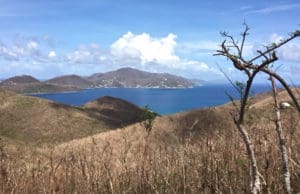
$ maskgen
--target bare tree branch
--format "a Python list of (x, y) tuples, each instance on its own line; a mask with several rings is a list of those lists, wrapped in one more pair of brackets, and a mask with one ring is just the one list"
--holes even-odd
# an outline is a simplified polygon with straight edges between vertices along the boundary
[(242, 55), (245, 42), (246, 38), (249, 34), (248, 32), (250, 29), (246, 23), (244, 21), (243, 25), (245, 26), (245, 29), (242, 34), (242, 40), (240, 52), (240, 56), (242, 59)]
[(267, 49), (257, 56), (253, 58), (250, 61), (249, 59), (249, 63), (251, 63), (258, 59), (264, 55), (265, 55), (275, 50), (284, 45), (290, 41), (300, 36), (300, 33), (296, 33), (299, 31), (297, 31), (294, 33), (288, 38), (284, 40), (272, 47)]
[[(277, 44), (274, 44), (270, 47), (268, 47), (263, 51), (258, 50), (258, 55), (247, 61), (243, 56), (243, 50), (248, 33), (249, 29), (248, 25), (244, 23), (244, 30), (242, 34), (242, 38), (241, 45), (239, 45), (237, 40), (235, 40), (233, 36), (228, 34), (227, 32), (222, 32), (221, 34), (225, 39), (220, 46), (222, 50), (217, 50), (216, 56), (224, 56), (231, 61), (235, 68), (243, 72), (247, 75), (248, 79), (245, 87), (241, 94), (241, 101), (237, 115), (234, 118), (234, 122), (238, 129), (246, 146), (247, 150), (248, 157), (250, 161), (251, 173), (251, 193), (255, 194), (260, 192), (261, 190), (260, 178), (255, 155), (254, 150), (254, 146), (251, 141), (250, 137), (244, 125), (244, 118), (250, 93), (251, 88), (254, 80), (256, 76), (260, 71), (268, 75), (272, 78), (272, 85), (275, 84), (274, 79), (278, 80), (281, 84), (286, 90), (292, 99), (299, 112), (300, 112), (300, 106), (297, 99), (289, 86), (282, 77), (275, 72), (270, 69), (271, 64), (278, 60), (278, 58), (275, 51), (282, 46), (286, 44), (290, 41), (300, 36), (300, 31), (298, 30), (294, 33), (288, 38), (284, 40)], [(288, 183), (289, 181), (289, 176), (287, 166), (283, 166), (284, 170), (283, 172), (285, 179), (286, 193), (290, 193), (291, 189)], [(281, 146), (282, 160), (286, 160), (287, 155), (284, 155), (285, 143), (283, 146), (282, 140), (280, 144)], [(280, 134), (280, 114), (276, 121), (276, 129), (279, 135)], [(276, 89), (274, 85), (273, 85), (274, 97), (276, 103), (278, 108), (278, 103), (276, 97)], [(224, 73), (220, 67), (219, 67), (229, 81), (233, 85), (233, 83), (229, 77)], [(254, 62), (262, 58), (264, 59), (257, 64), (254, 64)], [(283, 136), (278, 135), (281, 141)], [(234, 86), (237, 90), (239, 86)], [(227, 44), (227, 39), (229, 40)], [(232, 52), (231, 47), (233, 50)]]

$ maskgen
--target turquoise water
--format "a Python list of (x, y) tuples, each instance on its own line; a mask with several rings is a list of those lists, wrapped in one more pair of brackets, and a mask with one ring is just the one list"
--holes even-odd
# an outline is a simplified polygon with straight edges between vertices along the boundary
[[(171, 114), (194, 109), (215, 106), (223, 104), (229, 101), (228, 93), (235, 98), (238, 98), (238, 93), (229, 85), (207, 85), (198, 87), (182, 89), (156, 89), (134, 88), (106, 88), (88, 89), (72, 93), (61, 93), (41, 94), (31, 95), (52, 100), (56, 102), (67, 104), (75, 106), (80, 106), (92, 100), (94, 100), (103, 96), (111, 96), (121, 98), (133, 103), (142, 107), (147, 106), (162, 115)], [(265, 91), (270, 89), (270, 87), (265, 85), (256, 85), (252, 92), (257, 93)]]

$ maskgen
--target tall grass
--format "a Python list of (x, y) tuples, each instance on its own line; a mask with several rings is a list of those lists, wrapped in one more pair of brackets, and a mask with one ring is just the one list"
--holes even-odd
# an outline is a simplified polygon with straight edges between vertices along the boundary
[[(249, 166), (244, 145), (236, 129), (230, 128), (223, 130), (216, 130), (210, 133), (198, 135), (192, 131), (187, 133), (183, 136), (176, 135), (175, 133), (165, 134), (161, 131), (154, 128), (149, 137), (145, 131), (141, 131), (136, 140), (132, 142), (132, 134), (124, 130), (119, 138), (111, 137), (101, 141), (91, 138), (89, 143), (84, 146), (45, 149), (41, 154), (18, 157), (7, 152), (6, 147), (2, 145), (0, 151), (0, 193), (7, 193), (139, 193), (249, 193)], [(254, 119), (260, 122), (252, 122), (253, 118), (248, 118), (249, 130), (255, 143), (255, 150), (261, 175), (264, 193), (284, 193), (281, 172), (280, 154), (276, 134), (270, 117), (258, 118)], [(287, 143), (289, 150), (292, 185), (295, 193), (300, 191), (300, 137), (299, 116), (292, 110), (287, 110), (283, 115), (284, 126), (287, 136)]]

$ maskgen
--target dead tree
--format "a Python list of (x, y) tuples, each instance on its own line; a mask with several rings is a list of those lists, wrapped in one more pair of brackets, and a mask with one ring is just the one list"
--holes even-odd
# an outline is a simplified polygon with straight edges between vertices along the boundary
[(282, 41), (278, 44), (274, 44), (270, 47), (266, 47), (264, 51), (257, 50), (257, 56), (247, 60), (243, 55), (243, 51), (246, 39), (248, 35), (249, 29), (248, 25), (244, 23), (244, 30), (241, 34), (242, 38), (240, 43), (231, 35), (226, 32), (222, 32), (221, 34), (225, 39), (220, 46), (222, 48), (214, 55), (224, 56), (231, 61), (235, 68), (240, 71), (246, 74), (247, 78), (247, 81), (241, 95), (241, 101), (238, 107), (238, 111), (233, 117), (234, 122), (236, 126), (239, 131), (247, 150), (247, 154), (250, 161), (250, 165), (251, 171), (250, 170), (251, 181), (250, 186), (252, 194), (260, 193), (261, 191), (260, 173), (259, 173), (255, 154), (254, 150), (254, 146), (244, 124), (244, 119), (251, 88), (254, 80), (256, 76), (260, 71), (270, 76), (279, 81), (286, 90), (295, 104), (295, 105), (300, 113), (300, 107), (298, 102), (295, 96), (289, 86), (282, 77), (272, 70), (270, 67), (271, 64), (278, 60), (275, 50), (284, 45), (295, 38), (300, 36), (300, 31), (296, 31), (295, 33), (292, 33), (290, 37)]
[(286, 145), (286, 141), (281, 121), (280, 106), (278, 100), (278, 96), (276, 84), (274, 77), (270, 76), (270, 80), (272, 85), (272, 89), (274, 102), (275, 116), (275, 121), (276, 131), (278, 136), (280, 147), (282, 163), (282, 171), (284, 182), (285, 190), (286, 194), (291, 194), (292, 192), (291, 186), (290, 183), (290, 174), (288, 166), (288, 155)]

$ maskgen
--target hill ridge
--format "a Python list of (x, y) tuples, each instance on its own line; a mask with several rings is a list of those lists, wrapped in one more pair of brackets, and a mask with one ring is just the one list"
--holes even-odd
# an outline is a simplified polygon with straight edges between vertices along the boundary
[[(92, 135), (93, 134), (113, 129), (131, 124), (131, 123), (141, 121), (141, 116), (144, 110), (124, 100), (115, 98), (106, 98), (104, 102), (102, 99), (95, 100), (96, 104), (92, 101), (85, 107), (76, 107), (58, 103), (48, 100), (30, 96), (26, 96), (19, 94), (0, 88), (0, 136), (11, 141), (17, 140), (22, 142), (26, 142), (30, 144), (49, 143), (53, 143), (65, 141)], [(111, 109), (103, 107), (97, 106), (97, 103), (104, 104)]]
[(121, 87), (124, 88), (188, 88), (193, 87), (202, 83), (201, 81), (197, 80), (197, 81), (188, 79), (180, 76), (167, 73), (156, 73), (144, 71), (136, 69), (129, 67), (125, 67), (113, 71), (109, 71), (104, 73), (96, 73), (89, 76), (81, 76), (74, 74), (67, 75), (63, 75), (52, 78), (45, 81), (41, 81), (29, 75), (17, 76), (9, 78), (0, 82), (0, 87), (4, 88), (20, 93), (47, 93), (67, 91), (74, 91), (82, 89), (91, 88)]

